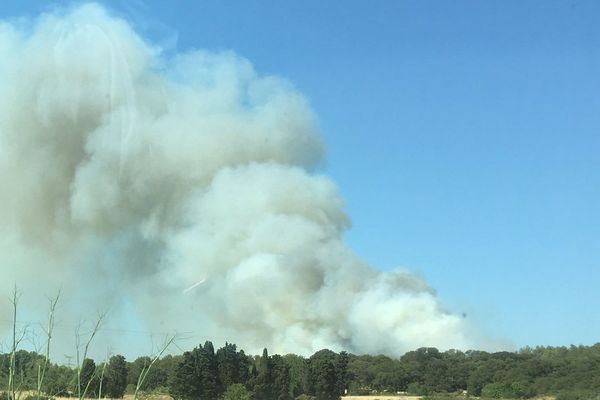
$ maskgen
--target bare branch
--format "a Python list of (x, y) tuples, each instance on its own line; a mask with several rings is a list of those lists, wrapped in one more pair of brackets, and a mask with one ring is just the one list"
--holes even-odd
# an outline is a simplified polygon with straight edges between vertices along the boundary
[(106, 316), (106, 312), (99, 315), (87, 341), (84, 347), (83, 356), (83, 360), (80, 359), (80, 348), (81, 340), (79, 332), (80, 324), (77, 328), (76, 333), (76, 342), (77, 372), (77, 384), (78, 396), (79, 400), (83, 400), (85, 397), (92, 381), (95, 376), (95, 372), (92, 376), (88, 381), (89, 382), (84, 382), (85, 387), (82, 393), (81, 371), (83, 362), (87, 358), (88, 352), (91, 344), (98, 332), (102, 323)]
[(16, 365), (16, 355), (17, 349), (26, 335), (27, 329), (25, 326), (18, 334), (17, 329), (17, 316), (18, 304), (21, 294), (16, 285), (15, 286), (10, 301), (12, 305), (13, 313), (12, 328), (12, 344), (9, 365), (8, 385), (7, 390), (11, 400), (16, 400), (17, 389), (15, 385)]
[(151, 361), (148, 367), (144, 366), (138, 378), (138, 380), (134, 394), (133, 400), (137, 400), (139, 392), (148, 374), (153, 366), (164, 353), (174, 342), (177, 336), (175, 333), (173, 336), (167, 337), (163, 346), (160, 350)]
[(54, 298), (49, 299), (50, 304), (49, 309), (48, 324), (45, 332), (46, 334), (46, 345), (44, 361), (42, 366), (38, 366), (38, 370), (37, 389), (36, 394), (37, 400), (41, 400), (42, 387), (49, 362), (50, 356), (51, 341), (55, 323), (55, 311), (61, 295), (61, 291), (60, 289)]

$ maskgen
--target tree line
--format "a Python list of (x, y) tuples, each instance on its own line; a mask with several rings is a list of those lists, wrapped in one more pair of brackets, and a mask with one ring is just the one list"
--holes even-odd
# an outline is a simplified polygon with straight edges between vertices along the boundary
[[(402, 393), (421, 395), (455, 394), (477, 396), (488, 398), (530, 398), (542, 395), (554, 395), (560, 400), (596, 399), (600, 393), (600, 343), (592, 346), (550, 347), (524, 348), (517, 352), (495, 352), (450, 350), (443, 352), (433, 348), (422, 348), (409, 352), (398, 358), (384, 356), (356, 355), (323, 349), (308, 357), (291, 354), (270, 356), (266, 348), (260, 356), (247, 355), (234, 344), (228, 343), (216, 350), (211, 342), (207, 342), (179, 355), (167, 355), (155, 361), (149, 357), (140, 357), (130, 362), (120, 355), (113, 356), (105, 363), (97, 363), (87, 357), (81, 364), (78, 380), (76, 369), (51, 362), (47, 369), (43, 390), (47, 396), (75, 396), (83, 390), (76, 385), (86, 384), (88, 397), (120, 398), (139, 387), (141, 375), (145, 377), (142, 388), (145, 392), (167, 394), (179, 400), (203, 400), (226, 399), (286, 400), (301, 399), (334, 400), (345, 394)], [(44, 361), (44, 355), (19, 349), (15, 355), (13, 364), (19, 391), (36, 389), (39, 367)], [(0, 389), (6, 391), (11, 354), (0, 354)]]

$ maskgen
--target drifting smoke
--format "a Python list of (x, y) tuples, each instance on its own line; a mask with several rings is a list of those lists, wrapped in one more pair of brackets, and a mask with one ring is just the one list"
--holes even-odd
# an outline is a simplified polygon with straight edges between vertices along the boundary
[(6, 294), (16, 279), (25, 294), (50, 293), (61, 284), (69, 301), (84, 308), (109, 299), (128, 299), (151, 329), (192, 329), (212, 339), (233, 341), (252, 351), (267, 345), (272, 351), (308, 353), (324, 347), (395, 355), (423, 345), (463, 348), (477, 344), (462, 318), (445, 311), (430, 288), (417, 276), (401, 270), (384, 273), (371, 268), (340, 240), (349, 223), (333, 182), (314, 173), (323, 156), (323, 146), (317, 132), (316, 120), (305, 99), (283, 79), (258, 76), (249, 62), (234, 54), (195, 51), (168, 57), (136, 34), (128, 24), (95, 5), (84, 5), (64, 13), (48, 13), (30, 25), (21, 21), (0, 24), (0, 242), (2, 289)]

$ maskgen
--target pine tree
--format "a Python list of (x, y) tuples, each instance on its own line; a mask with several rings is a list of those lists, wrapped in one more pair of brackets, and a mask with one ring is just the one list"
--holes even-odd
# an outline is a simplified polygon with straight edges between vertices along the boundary
[(182, 359), (176, 366), (170, 378), (170, 393), (179, 399), (187, 399), (185, 400), (197, 399), (200, 397), (201, 391), (199, 385), (199, 380), (196, 373), (197, 369), (196, 366), (195, 353), (198, 349), (195, 349), (191, 352), (185, 352)]
[(339, 398), (336, 376), (335, 362), (337, 354), (330, 350), (321, 350), (314, 354), (309, 359), (307, 364), (308, 384), (309, 393), (315, 396), (316, 400), (335, 400)]
[(96, 389), (94, 380), (96, 367), (95, 362), (91, 359), (86, 358), (83, 362), (81, 367), (80, 376), (80, 390), (83, 396), (84, 392), (87, 395), (84, 397), (89, 397), (96, 394)]
[(349, 383), (348, 370), (349, 356), (347, 352), (343, 351), (337, 355), (334, 365), (335, 366), (336, 382), (336, 391), (339, 396), (343, 396), (344, 395)]
[(271, 356), (271, 367), (272, 389), (274, 399), (279, 400), (287, 400), (291, 399), (290, 392), (290, 371), (289, 367), (285, 362), (282, 357), (278, 355)]
[(266, 348), (264, 348), (262, 357), (259, 357), (256, 376), (254, 380), (253, 390), (255, 399), (268, 400), (275, 400), (272, 383), (273, 383), (271, 361)]
[(199, 346), (199, 353), (198, 366), (201, 385), (201, 399), (211, 400), (217, 398), (219, 390), (218, 371), (217, 360), (212, 342), (206, 341), (204, 347)]
[(226, 343), (224, 347), (220, 348), (216, 353), (218, 371), (219, 385), (219, 395), (222, 395), (230, 385), (240, 383), (247, 383), (248, 379), (248, 360), (243, 351), (237, 352), (236, 345), (234, 344)]
[(105, 374), (105, 383), (104, 381), (105, 393), (112, 398), (123, 398), (127, 384), (128, 368), (125, 358), (119, 354), (110, 358)]

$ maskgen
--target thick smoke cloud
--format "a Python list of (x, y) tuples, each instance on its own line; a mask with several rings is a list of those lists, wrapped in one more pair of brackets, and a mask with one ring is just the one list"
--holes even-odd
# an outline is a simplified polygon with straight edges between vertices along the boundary
[(70, 316), (107, 302), (117, 306), (126, 298), (151, 330), (191, 330), (217, 341), (231, 340), (253, 352), (267, 345), (272, 351), (309, 353), (323, 347), (395, 355), (422, 345), (462, 348), (479, 345), (462, 318), (446, 312), (425, 282), (407, 271), (381, 272), (370, 267), (342, 242), (341, 235), (350, 224), (333, 182), (315, 173), (324, 153), (315, 117), (304, 98), (286, 80), (258, 75), (249, 62), (234, 54), (197, 51), (168, 56), (136, 34), (128, 24), (96, 5), (85, 5), (66, 11), (45, 14), (35, 21), (4, 22), (0, 26), (0, 264), (4, 294), (16, 281), (26, 295), (51, 292), (62, 285)]

